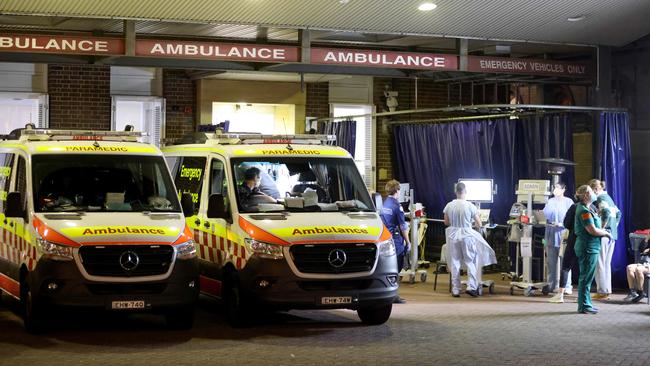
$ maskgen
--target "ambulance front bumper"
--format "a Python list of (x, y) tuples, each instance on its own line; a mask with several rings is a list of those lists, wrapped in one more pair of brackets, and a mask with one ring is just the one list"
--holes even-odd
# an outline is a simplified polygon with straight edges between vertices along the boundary
[[(68, 308), (82, 308), (116, 310), (116, 309), (154, 311), (191, 306), (195, 303), (199, 293), (198, 270), (198, 259), (177, 260), (168, 277), (149, 282), (146, 277), (134, 278), (127, 277), (118, 279), (110, 278), (98, 281), (85, 278), (74, 261), (60, 261), (41, 259), (34, 270), (30, 275), (30, 287), (33, 291), (34, 298), (45, 306)], [(131, 306), (124, 309), (127, 304)]]
[(286, 259), (268, 259), (252, 257), (240, 274), (241, 289), (252, 302), (269, 308), (285, 310), (294, 309), (350, 309), (354, 310), (366, 307), (374, 307), (392, 303), (397, 294), (398, 287), (397, 276), (397, 265), (395, 256), (385, 257), (380, 256), (374, 269), (371, 273), (338, 275), (334, 274), (312, 275), (307, 276), (296, 272), (288, 263)]

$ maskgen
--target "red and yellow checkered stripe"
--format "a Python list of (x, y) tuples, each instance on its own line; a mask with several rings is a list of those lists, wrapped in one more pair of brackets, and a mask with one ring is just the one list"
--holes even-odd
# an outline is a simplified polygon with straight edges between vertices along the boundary
[(246, 251), (245, 246), (223, 237), (204, 231), (193, 228), (192, 230), (199, 255), (200, 258), (218, 264), (222, 266), (231, 261), (239, 271), (246, 265)]
[(1, 257), (17, 265), (25, 263), (30, 271), (34, 269), (37, 259), (37, 250), (35, 245), (16, 233), (17, 230), (11, 229), (9, 225), (5, 224), (0, 226), (0, 257)]

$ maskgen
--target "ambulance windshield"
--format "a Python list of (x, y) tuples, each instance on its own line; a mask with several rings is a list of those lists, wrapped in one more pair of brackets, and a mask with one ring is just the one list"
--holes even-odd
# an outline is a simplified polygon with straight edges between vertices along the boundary
[(260, 159), (252, 158), (232, 159), (233, 175), (235, 179), (238, 205), (240, 212), (261, 212), (280, 211), (303, 212), (328, 211), (354, 211), (375, 212), (368, 191), (353, 160), (348, 158), (337, 158), (265, 157)]
[(36, 155), (32, 157), (34, 204), (36, 212), (78, 211), (127, 212), (180, 212), (180, 206), (163, 157), (159, 156), (113, 155), (74, 155), (66, 154), (64, 155)]

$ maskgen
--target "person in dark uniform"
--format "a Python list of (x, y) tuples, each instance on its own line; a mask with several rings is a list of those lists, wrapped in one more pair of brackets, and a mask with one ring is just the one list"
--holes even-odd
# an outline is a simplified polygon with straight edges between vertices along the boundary
[[(411, 244), (408, 234), (408, 225), (405, 220), (405, 216), (398, 200), (400, 187), (400, 183), (396, 180), (390, 180), (385, 187), (388, 196), (384, 200), (381, 212), (381, 217), (384, 224), (392, 234), (397, 256), (398, 270), (399, 274), (403, 267), (404, 258), (409, 249)], [(395, 297), (395, 303), (405, 303), (406, 301), (399, 296)]]
[(250, 208), (260, 203), (275, 203), (276, 200), (262, 192), (259, 188), (261, 177), (260, 179), (261, 170), (255, 167), (251, 167), (244, 172), (244, 180), (241, 185), (238, 186), (238, 194), (240, 201), (244, 207)]
[(638, 250), (641, 254), (639, 263), (634, 263), (627, 266), (627, 277), (629, 288), (629, 293), (623, 300), (627, 302), (637, 303), (649, 294), (644, 294), (644, 289), (645, 275), (650, 272), (650, 233), (641, 244)]

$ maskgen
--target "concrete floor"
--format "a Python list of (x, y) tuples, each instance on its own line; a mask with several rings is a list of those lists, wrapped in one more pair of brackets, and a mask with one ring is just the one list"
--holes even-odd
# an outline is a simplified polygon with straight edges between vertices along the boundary
[(442, 276), (436, 294), (432, 290), (432, 276), (427, 283), (404, 284), (401, 293), (409, 303), (395, 306), (390, 321), (385, 325), (370, 327), (361, 325), (353, 311), (295, 311), (275, 314), (256, 326), (244, 329), (231, 329), (218, 311), (220, 305), (208, 299), (201, 299), (194, 329), (186, 332), (166, 331), (162, 318), (149, 315), (118, 317), (102, 314), (88, 315), (78, 319), (67, 317), (46, 335), (34, 336), (24, 333), (20, 318), (15, 315), (16, 302), (4, 295), (0, 313), (0, 365), (141, 365), (178, 365), (193, 364), (216, 365), (460, 365), (647, 365), (648, 337), (650, 329), (650, 306), (643, 304), (622, 304), (622, 295), (615, 295), (611, 301), (598, 303), (601, 311), (598, 315), (577, 314), (575, 301), (563, 304), (549, 304), (546, 297), (509, 296), (507, 282), (497, 280), (497, 294), (475, 299), (467, 296), (452, 298), (447, 292), (447, 277)]

